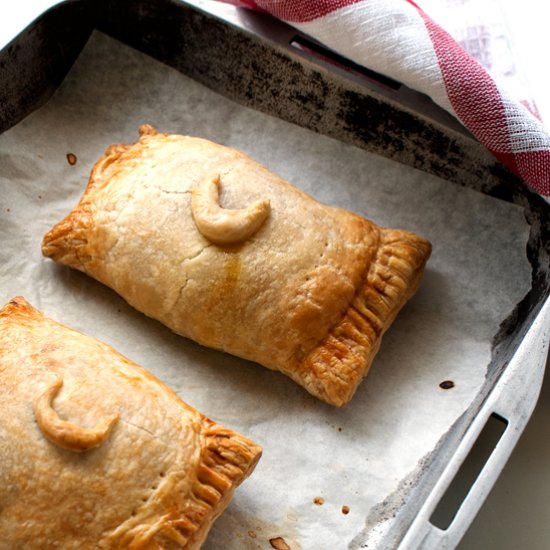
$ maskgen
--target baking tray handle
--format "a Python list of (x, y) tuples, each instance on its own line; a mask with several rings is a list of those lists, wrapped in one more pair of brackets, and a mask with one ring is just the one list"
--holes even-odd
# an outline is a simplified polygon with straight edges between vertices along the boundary
[[(542, 384), (547, 356), (550, 327), (550, 300), (547, 300), (501, 377), (484, 403), (480, 411), (464, 435), (455, 453), (420, 510), (404, 538), (398, 546), (399, 550), (419, 549), (426, 550), (444, 550), (456, 547), (475, 517), (507, 462), (536, 405)], [(495, 416), (505, 421), (506, 427), (500, 438), (447, 528), (443, 529), (434, 525), (431, 520), (438, 506), (490, 418)]]

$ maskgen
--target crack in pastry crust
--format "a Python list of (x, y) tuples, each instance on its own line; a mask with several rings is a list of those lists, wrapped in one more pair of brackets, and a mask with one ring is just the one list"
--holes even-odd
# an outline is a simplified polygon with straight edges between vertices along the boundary
[[(351, 212), (323, 205), (238, 151), (198, 138), (157, 133), (149, 126), (133, 146), (111, 147), (93, 170), (83, 198), (68, 216), (43, 237), (43, 255), (81, 270), (114, 289), (137, 309), (163, 323), (175, 332), (207, 346), (241, 356), (288, 375), (314, 395), (338, 407), (349, 401), (371, 364), (382, 337), (399, 310), (416, 290), (432, 247), (425, 239), (409, 232), (385, 229)], [(221, 174), (223, 182), (223, 206), (228, 209), (239, 209), (269, 199), (271, 213), (254, 234), (243, 241), (233, 245), (213, 244), (200, 233), (193, 218), (190, 189)]]
[[(126, 359), (106, 345), (48, 319), (21, 298), (16, 298), (0, 310), (0, 388), (3, 398), (0, 421), (0, 483), (2, 494), (0, 505), (0, 549), (50, 550), (56, 548), (83, 550), (101, 549), (106, 550), (199, 550), (213, 522), (228, 504), (236, 487), (251, 473), (261, 454), (260, 447), (233, 431), (218, 425), (181, 401), (178, 396), (144, 369)], [(98, 420), (115, 413), (119, 419), (115, 427), (100, 446), (78, 454), (47, 441), (35, 420), (32, 403), (36, 397), (52, 386), (52, 377), (63, 380), (63, 390), (55, 396), (55, 411), (61, 418), (70, 418), (78, 426), (93, 427)]]

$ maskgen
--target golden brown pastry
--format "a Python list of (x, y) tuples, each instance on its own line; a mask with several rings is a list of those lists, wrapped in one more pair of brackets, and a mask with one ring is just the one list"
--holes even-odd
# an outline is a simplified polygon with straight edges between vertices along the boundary
[(85, 194), (72, 212), (45, 235), (42, 248), (44, 255), (81, 270), (116, 290), (134, 307), (186, 337), (285, 373), (319, 398), (339, 407), (349, 401), (373, 360), (383, 334), (401, 308), (418, 287), (431, 245), (424, 239), (409, 232), (384, 229), (353, 213), (323, 205), (237, 150), (197, 138), (157, 133), (151, 126), (141, 126), (138, 144), (111, 146), (94, 167)]
[(0, 310), (0, 389), (2, 396), (0, 423), (0, 547), (7, 550), (92, 549), (198, 550), (206, 537), (211, 524), (227, 505), (236, 486), (250, 474), (261, 454), (259, 447), (235, 432), (221, 427), (182, 402), (177, 395), (144, 369), (123, 357), (107, 345), (52, 321), (33, 308), (23, 298), (16, 298)]

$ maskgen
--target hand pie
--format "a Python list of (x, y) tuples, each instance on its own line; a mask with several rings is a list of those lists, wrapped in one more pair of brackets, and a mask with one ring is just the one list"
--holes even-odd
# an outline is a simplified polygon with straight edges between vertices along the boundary
[(239, 151), (198, 138), (157, 133), (151, 126), (141, 126), (138, 144), (111, 146), (94, 167), (85, 193), (73, 211), (43, 237), (43, 255), (79, 269), (111, 287), (137, 309), (169, 326), (173, 331), (207, 346), (241, 356), (288, 375), (315, 396), (338, 407), (349, 401), (371, 364), (383, 334), (419, 284), (431, 248), (428, 241), (409, 232), (385, 229), (353, 213), (323, 205)]
[(128, 360), (106, 345), (48, 319), (21, 298), (16, 298), (0, 310), (0, 389), (2, 396), (0, 429), (0, 548), (34, 550), (62, 549), (191, 550), (200, 548), (212, 523), (228, 504), (236, 486), (250, 474), (261, 454), (259, 447), (233, 431), (221, 427), (182, 402), (177, 395), (144, 369)]

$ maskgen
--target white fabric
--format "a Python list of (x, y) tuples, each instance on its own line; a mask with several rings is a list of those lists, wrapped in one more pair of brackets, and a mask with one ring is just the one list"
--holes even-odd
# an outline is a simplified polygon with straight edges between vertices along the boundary
[(388, 76), (414, 89), (420, 90), (427, 94), (440, 106), (455, 115), (446, 93), (440, 68), (429, 34), (416, 8), (403, 0), (366, 0), (334, 11), (325, 16), (303, 23), (294, 23), (295, 27), (312, 36), (334, 51), (344, 52), (347, 57), (374, 71)]

